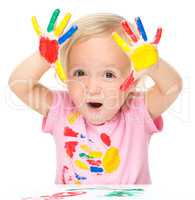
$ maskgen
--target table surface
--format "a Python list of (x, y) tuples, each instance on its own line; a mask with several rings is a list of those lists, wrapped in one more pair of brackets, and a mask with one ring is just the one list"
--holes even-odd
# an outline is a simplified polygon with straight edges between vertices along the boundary
[(195, 200), (195, 186), (190, 187), (176, 186), (178, 187), (171, 186), (165, 185), (167, 186), (147, 185), (62, 185), (40, 186), (39, 185), (33, 186), (26, 186), (19, 187), (21, 186), (15, 186), (8, 189), (2, 194), (0, 193), (1, 199), (18, 200), (51, 200), (76, 199), (80, 199), (80, 200), (89, 198), (94, 200), (97, 199), (131, 199), (154, 200), (168, 200), (172, 199), (177, 200), (182, 199), (191, 200)]

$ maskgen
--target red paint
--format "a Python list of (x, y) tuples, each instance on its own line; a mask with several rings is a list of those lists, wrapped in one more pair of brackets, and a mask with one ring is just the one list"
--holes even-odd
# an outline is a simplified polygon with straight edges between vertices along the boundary
[(153, 40), (152, 44), (158, 44), (160, 41), (162, 34), (162, 28), (158, 28), (156, 33), (154, 41)]
[(69, 182), (73, 180), (71, 176), (69, 176), (68, 180)]
[(95, 175), (100, 175), (98, 176), (104, 175), (99, 173), (98, 173)]
[(40, 53), (49, 63), (53, 63), (57, 60), (59, 47), (58, 42), (55, 40), (50, 40), (49, 38), (45, 37), (41, 37), (40, 40), (39, 45), (39, 49)]
[(70, 128), (69, 127), (65, 127), (64, 130), (64, 136), (66, 136), (77, 137), (77, 135), (80, 134), (74, 131)]
[(125, 31), (131, 38), (134, 42), (137, 42), (138, 40), (135, 34), (132, 30), (130, 26), (126, 20), (123, 20), (121, 23), (123, 28)]
[(65, 143), (66, 152), (72, 159), (73, 155), (73, 154), (75, 151), (76, 145), (79, 143), (76, 141), (70, 141)]
[(128, 77), (123, 83), (120, 87), (120, 90), (125, 91), (131, 86), (134, 84), (133, 70), (130, 75)]
[(64, 166), (64, 170), (67, 170), (70, 169), (66, 166)]
[(65, 165), (63, 166), (62, 175), (62, 181), (65, 185), (66, 183), (64, 176), (64, 175), (69, 168)]
[(71, 192), (66, 192), (56, 193), (50, 196), (50, 195), (39, 196), (42, 198), (44, 198), (44, 200), (55, 200), (68, 199), (64, 197), (76, 196), (84, 194), (86, 194), (86, 192), (84, 191), (69, 191)]
[(73, 191), (75, 192), (67, 192), (67, 193), (66, 197), (71, 196), (75, 196), (80, 195), (88, 193), (84, 191), (77, 191), (79, 192)]
[(87, 162), (91, 165), (96, 166), (100, 166), (101, 165), (101, 161), (99, 160), (87, 160)]
[(102, 133), (100, 136), (102, 140), (104, 143), (105, 144), (108, 146), (110, 146), (111, 142), (110, 138), (106, 133)]

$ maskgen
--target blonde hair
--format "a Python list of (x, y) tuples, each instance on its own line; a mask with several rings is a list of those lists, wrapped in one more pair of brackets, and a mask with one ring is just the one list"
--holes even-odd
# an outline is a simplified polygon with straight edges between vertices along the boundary
[[(78, 26), (78, 29), (70, 39), (66, 41), (60, 50), (60, 59), (63, 66), (65, 72), (67, 73), (68, 71), (68, 59), (71, 48), (75, 43), (84, 41), (91, 38), (92, 37), (97, 36), (103, 34), (110, 33), (110, 34), (114, 31), (118, 32), (123, 39), (130, 45), (130, 40), (126, 33), (122, 30), (121, 25), (121, 21), (126, 19), (122, 17), (122, 16), (110, 13), (94, 13), (96, 14), (87, 15), (80, 18), (70, 25), (68, 26), (72, 26), (74, 24)], [(133, 24), (130, 24), (134, 32), (139, 39), (139, 34), (137, 30)], [(138, 81), (137, 86), (142, 87), (143, 85), (144, 78)]]
[(75, 43), (83, 41), (95, 36), (108, 33), (114, 31), (118, 31), (116, 32), (120, 33), (121, 37), (125, 39), (126, 41), (129, 40), (125, 33), (122, 31), (121, 26), (121, 21), (125, 19), (121, 16), (115, 14), (107, 13), (97, 13), (95, 14), (88, 15), (80, 18), (70, 25), (71, 26), (74, 24), (78, 26), (78, 29), (70, 39), (65, 42), (60, 51), (60, 59), (65, 71), (67, 72), (68, 62), (68, 58), (71, 48)]

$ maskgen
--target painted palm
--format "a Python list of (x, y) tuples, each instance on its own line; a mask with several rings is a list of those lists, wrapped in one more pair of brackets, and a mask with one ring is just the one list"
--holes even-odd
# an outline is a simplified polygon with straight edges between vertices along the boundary
[[(60, 13), (60, 9), (55, 9), (51, 17), (47, 28), (47, 32), (45, 33), (40, 29), (39, 25), (35, 16), (32, 16), (32, 21), (33, 27), (35, 31), (39, 38), (39, 49), (40, 53), (48, 62), (52, 64), (54, 63), (55, 64), (56, 72), (61, 81), (65, 81), (67, 80), (67, 76), (63, 68), (59, 58), (59, 50), (61, 45), (66, 41), (75, 33), (78, 28), (77, 25), (72, 25), (69, 30), (64, 33), (64, 31), (71, 17), (70, 13), (65, 14), (65, 15), (59, 24), (59, 25), (56, 26), (56, 22), (58, 17)], [(51, 34), (49, 33), (53, 33), (54, 39), (49, 38), (47, 35)]]
[(135, 72), (138, 74), (144, 70), (146, 70), (157, 64), (158, 60), (158, 55), (157, 46), (160, 41), (162, 33), (162, 28), (157, 29), (155, 37), (153, 41), (149, 42), (148, 39), (147, 35), (141, 20), (138, 16), (135, 20), (137, 29), (139, 36), (134, 32), (129, 23), (125, 20), (121, 22), (122, 27), (125, 32), (129, 36), (130, 42), (132, 44), (129, 44), (119, 36), (120, 35), (116, 32), (113, 33), (112, 36), (113, 39), (116, 43), (129, 57), (131, 61), (133, 69), (132, 70), (130, 74), (123, 84), (121, 85), (120, 89), (123, 90), (129, 89), (127, 88), (135, 82), (133, 73)]

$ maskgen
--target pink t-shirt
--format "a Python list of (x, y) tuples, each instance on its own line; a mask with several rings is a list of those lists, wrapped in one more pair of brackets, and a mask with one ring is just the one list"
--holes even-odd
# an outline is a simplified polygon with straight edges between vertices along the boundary
[(150, 139), (153, 133), (161, 131), (163, 127), (163, 121), (161, 116), (154, 120), (153, 121), (145, 106), (144, 101), (144, 93), (138, 93), (128, 101), (128, 110), (120, 109), (113, 119), (105, 123), (106, 124), (96, 126), (89, 123), (77, 110), (67, 91), (53, 91), (53, 102), (47, 117), (43, 117), (42, 128), (43, 131), (52, 134), (56, 145), (57, 169), (56, 182), (58, 184), (139, 184), (147, 184), (151, 183), (148, 162), (148, 148)]

